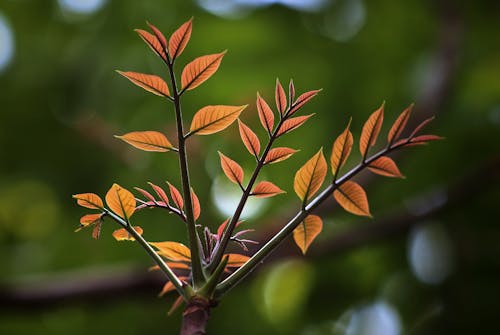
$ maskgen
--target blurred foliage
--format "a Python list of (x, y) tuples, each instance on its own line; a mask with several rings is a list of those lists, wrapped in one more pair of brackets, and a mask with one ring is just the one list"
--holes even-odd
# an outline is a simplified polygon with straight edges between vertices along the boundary
[[(23, 279), (83, 268), (119, 264), (151, 265), (145, 254), (136, 245), (114, 242), (109, 234), (116, 228), (104, 224), (102, 240), (93, 242), (88, 231), (73, 235), (81, 212), (69, 195), (86, 191), (104, 194), (114, 181), (126, 187), (143, 186), (149, 181), (160, 184), (167, 179), (178, 185), (178, 162), (171, 157), (134, 151), (111, 136), (134, 130), (173, 130), (173, 111), (165, 102), (136, 88), (115, 73), (115, 69), (165, 74), (161, 64), (135, 35), (133, 28), (144, 28), (148, 19), (167, 34), (191, 16), (195, 16), (193, 38), (178, 65), (182, 65), (199, 55), (229, 50), (218, 73), (195, 91), (186, 94), (184, 109), (187, 121), (202, 106), (212, 104), (251, 104), (242, 117), (248, 125), (259, 127), (254, 103), (257, 90), (271, 102), (276, 76), (286, 83), (292, 77), (299, 92), (322, 87), (322, 92), (306, 109), (317, 114), (308, 124), (279, 143), (302, 150), (287, 161), (267, 168), (265, 175), (290, 194), (270, 200), (247, 221), (257, 228), (267, 214), (300, 205), (292, 195), (293, 173), (323, 145), (328, 153), (334, 140), (353, 116), (353, 133), (357, 139), (364, 119), (386, 99), (386, 120), (393, 120), (410, 102), (422, 100), (435, 74), (434, 60), (442, 35), (442, 19), (455, 11), (461, 24), (458, 63), (431, 130), (448, 140), (399, 156), (401, 170), (408, 180), (379, 180), (367, 187), (371, 208), (376, 218), (406, 204), (412, 198), (435, 187), (452, 183), (498, 153), (500, 138), (500, 83), (499, 4), (493, 0), (475, 2), (363, 0), (310, 1), (323, 4), (316, 10), (285, 6), (292, 1), (275, 1), (274, 5), (251, 7), (260, 1), (137, 1), (3, 0), (0, 5), (0, 19), (12, 35), (13, 53), (10, 63), (0, 69), (0, 283), (23, 283)], [(490, 333), (497, 323), (500, 268), (500, 234), (496, 210), (500, 192), (497, 184), (469, 199), (466, 206), (453, 208), (434, 218), (451, 245), (454, 269), (441, 283), (427, 284), (413, 274), (408, 256), (412, 234), (330, 257), (293, 260), (263, 269), (230, 293), (215, 311), (208, 330), (214, 334), (398, 334), (457, 334)], [(176, 333), (181, 314), (165, 317), (173, 298), (156, 299), (154, 295), (132, 295), (96, 304), (70, 304), (46, 310), (24, 311), (1, 306), (0, 329), (1, 334)], [(193, 185), (202, 202), (202, 222), (214, 228), (225, 219), (212, 202), (211, 181), (219, 174), (217, 149), (250, 168), (253, 162), (240, 143), (236, 126), (217, 136), (194, 138), (190, 144)], [(187, 241), (183, 226), (161, 213), (146, 212), (140, 217), (147, 239)], [(325, 218), (325, 234), (321, 239), (369, 222), (337, 211)], [(238, 12), (217, 16), (213, 9), (234, 2), (243, 3)], [(78, 13), (66, 6), (72, 3), (87, 4)], [(7, 50), (5, 34), (0, 36), (0, 55)]]

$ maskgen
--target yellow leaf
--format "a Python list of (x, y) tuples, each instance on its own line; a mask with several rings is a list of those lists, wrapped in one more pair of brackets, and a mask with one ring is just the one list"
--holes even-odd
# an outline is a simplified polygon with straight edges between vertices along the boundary
[(340, 169), (347, 159), (351, 151), (353, 143), (353, 136), (349, 130), (351, 119), (348, 125), (342, 134), (338, 136), (333, 145), (332, 153), (330, 159), (332, 172), (335, 177), (338, 173), (339, 168)]
[(242, 185), (244, 176), (244, 174), (243, 170), (239, 164), (226, 156), (219, 151), (220, 160), (223, 171), (230, 181), (231, 181), (240, 185)]
[(338, 189), (334, 191), (333, 195), (337, 202), (347, 211), (353, 214), (362, 216), (366, 216), (371, 217), (368, 201), (366, 194), (363, 188), (358, 184), (352, 181), (347, 181), (338, 188)]
[(177, 262), (183, 261), (190, 262), (191, 256), (190, 249), (184, 245), (180, 243), (176, 242), (158, 242), (154, 243), (149, 243), (158, 249), (160, 255), (172, 261)]
[(239, 129), (240, 135), (243, 142), (245, 146), (250, 153), (256, 157), (258, 157), (258, 156), (260, 152), (260, 142), (256, 134), (246, 125), (240, 120), (238, 118)]
[(75, 199), (77, 199), (77, 204), (83, 207), (93, 209), (103, 209), (103, 202), (101, 198), (97, 195), (93, 193), (84, 193), (82, 194), (78, 194), (71, 196)]
[(364, 159), (366, 156), (369, 148), (375, 144), (382, 125), (383, 120), (384, 108), (384, 104), (382, 104), (380, 108), (373, 112), (365, 123), (363, 127), (360, 139), (360, 143), (359, 146), (361, 155)]
[(320, 233), (322, 230), (323, 225), (322, 221), (320, 217), (315, 215), (309, 215), (293, 230), (293, 236), (294, 240), (297, 245), (301, 250), (304, 255), (313, 241)]
[(130, 72), (116, 71), (120, 74), (128, 79), (133, 83), (138, 86), (156, 95), (165, 97), (170, 96), (169, 90), (167, 85), (163, 79), (158, 76), (154, 75), (145, 74), (134, 72)]
[(232, 106), (217, 105), (213, 106), (206, 106), (199, 110), (194, 116), (190, 128), (190, 134), (207, 135), (216, 133), (226, 128), (233, 123), (247, 106), (248, 105), (238, 106)]
[(181, 78), (181, 82), (183, 90), (191, 90), (195, 88), (211, 77), (215, 73), (219, 67), (223, 57), (226, 51), (221, 53), (208, 55), (199, 57), (194, 60), (185, 66), (182, 72)]
[(404, 178), (394, 161), (390, 158), (384, 156), (377, 159), (368, 165), (368, 169), (374, 173), (384, 176), (391, 177)]
[(137, 148), (145, 151), (156, 152), (166, 152), (170, 150), (173, 146), (166, 137), (162, 133), (155, 131), (138, 131), (134, 132), (131, 132), (121, 136), (114, 136), (119, 139), (120, 139), (133, 146)]
[(298, 196), (304, 203), (308, 201), (310, 197), (314, 195), (320, 188), (326, 176), (327, 170), (327, 165), (321, 148), (316, 155), (315, 155), (298, 170), (295, 176), (294, 183), (294, 190)]
[(271, 197), (282, 193), (287, 193), (274, 184), (270, 182), (266, 181), (262, 181), (257, 184), (253, 190), (251, 194), (252, 195), (261, 198)]
[(228, 262), (226, 266), (227, 267), (241, 267), (250, 257), (243, 255), (239, 254), (235, 254), (231, 253), (232, 254), (226, 254), (223, 256), (228, 256)]
[(107, 193), (105, 198), (108, 206), (113, 212), (122, 218), (128, 220), (132, 216), (134, 212), (136, 207), (136, 203), (134, 195), (129, 191), (123, 188), (119, 185), (114, 183)]
[(169, 42), (168, 48), (171, 59), (173, 60), (182, 53), (188, 42), (191, 36), (192, 28), (192, 18), (180, 26), (171, 36)]
[(278, 148), (271, 149), (268, 153), (264, 162), (264, 164), (271, 164), (283, 161), (287, 159), (299, 150), (297, 150), (286, 147), (276, 147)]
[[(120, 228), (122, 229), (115, 230), (112, 234), (113, 237), (118, 241), (133, 241), (135, 240), (129, 233), (125, 228)], [(137, 226), (136, 226), (132, 228), (140, 235), (144, 234), (143, 233), (143, 229), (141, 227)]]

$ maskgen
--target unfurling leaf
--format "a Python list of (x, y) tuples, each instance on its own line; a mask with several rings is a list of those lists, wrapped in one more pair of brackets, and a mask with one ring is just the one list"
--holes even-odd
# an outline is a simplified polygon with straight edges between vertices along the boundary
[(226, 52), (225, 51), (221, 53), (208, 55), (199, 57), (194, 60), (185, 66), (182, 72), (181, 81), (183, 91), (184, 90), (191, 90), (197, 87), (210, 78), (218, 69), (223, 57)]
[(260, 152), (260, 142), (256, 134), (246, 125), (240, 120), (238, 120), (239, 130), (241, 138), (245, 146), (249, 152), (257, 158)]
[(347, 211), (353, 214), (362, 216), (366, 216), (371, 217), (369, 206), (366, 194), (363, 188), (358, 184), (352, 181), (347, 181), (338, 188), (338, 189), (334, 191), (333, 195), (337, 202)]
[(173, 201), (179, 210), (182, 210), (184, 203), (183, 198), (179, 190), (174, 186), (168, 182), (167, 183), (169, 187), (170, 194)]
[(137, 148), (145, 151), (154, 152), (166, 152), (173, 148), (172, 144), (169, 141), (166, 136), (159, 132), (155, 131), (137, 131), (135, 132), (131, 132), (121, 136), (114, 136), (119, 139), (120, 139), (133, 146)]
[(73, 198), (77, 200), (77, 204), (83, 207), (91, 209), (103, 209), (104, 205), (102, 199), (97, 195), (93, 193), (84, 193), (82, 194), (77, 194), (72, 196)]
[(276, 104), (277, 108), (281, 115), (284, 115), (285, 112), (287, 107), (287, 100), (285, 92), (281, 84), (277, 78), (276, 83), (275, 96)]
[(256, 104), (260, 121), (264, 128), (270, 134), (272, 133), (274, 126), (274, 114), (272, 110), (269, 106), (267, 102), (261, 97), (259, 93), (257, 93), (257, 97)]
[(308, 102), (318, 94), (321, 90), (314, 90), (301, 94), (293, 104), (289, 111), (288, 115), (292, 115), (298, 111), (301, 108)]
[(244, 174), (243, 170), (239, 164), (226, 156), (219, 151), (220, 160), (223, 171), (230, 181), (231, 181), (240, 185), (242, 185), (243, 181)]
[(129, 72), (120, 71), (116, 71), (136, 85), (154, 94), (159, 96), (170, 97), (170, 93), (167, 85), (163, 79), (158, 76), (128, 71)]
[(135, 198), (131, 192), (123, 188), (119, 185), (114, 183), (107, 193), (105, 198), (108, 206), (113, 212), (122, 218), (128, 221), (128, 220), (133, 214), (135, 210), (136, 206), (136, 202)]
[(319, 190), (326, 176), (327, 170), (327, 164), (321, 148), (317, 153), (297, 171), (294, 181), (294, 189), (299, 198), (305, 203)]
[(293, 230), (293, 237), (295, 242), (304, 255), (307, 251), (307, 250), (313, 241), (319, 234), (322, 230), (323, 225), (322, 220), (319, 216), (313, 215), (309, 215)]
[(360, 139), (360, 147), (359, 145), (361, 156), (365, 159), (369, 148), (375, 144), (383, 122), (384, 104), (382, 104), (380, 108), (373, 112), (365, 123), (363, 127)]
[(167, 41), (165, 37), (161, 31), (159, 29), (149, 22), (147, 22), (148, 25), (153, 32), (155, 36), (158, 40), (163, 50), (166, 50), (167, 46)]
[(164, 46), (162, 46), (162, 41), (159, 40), (158, 37), (146, 31), (139, 29), (135, 30), (148, 46), (161, 58), (165, 61), (167, 61), (167, 58)]
[(400, 137), (401, 134), (404, 130), (411, 114), (414, 105), (412, 104), (400, 114), (396, 120), (393, 124), (388, 134), (388, 143), (391, 144)]
[[(112, 234), (113, 237), (118, 241), (134, 241), (135, 239), (129, 233), (125, 228), (120, 228), (122, 229), (115, 230)], [(144, 234), (143, 233), (143, 229), (142, 228), (138, 226), (134, 226), (133, 229), (140, 235)]]
[(292, 79), (291, 78), (289, 85), (289, 102), (290, 106), (292, 105), (295, 98), (295, 89), (294, 84)]
[(247, 106), (248, 105), (236, 106), (214, 105), (216, 106), (206, 106), (199, 110), (194, 116), (190, 128), (190, 134), (205, 135), (213, 134), (225, 129), (235, 121)]
[(81, 217), (80, 219), (80, 223), (81, 227), (86, 227), (93, 224), (96, 224), (97, 222), (102, 220), (102, 214), (100, 213), (96, 214), (87, 214)]
[(287, 159), (299, 150), (297, 150), (286, 147), (276, 147), (278, 148), (271, 149), (268, 153), (264, 162), (264, 164), (271, 164), (283, 161)]
[(153, 188), (153, 189), (158, 196), (164, 203), (168, 205), (169, 204), (169, 200), (167, 196), (165, 191), (161, 187), (150, 182), (147, 183)]
[(419, 124), (412, 132), (409, 137), (410, 138), (412, 138), (425, 127), (432, 121), (433, 121), (435, 117), (433, 116), (428, 118)]
[(193, 211), (193, 215), (195, 220), (199, 220), (198, 219), (201, 213), (201, 208), (199, 200), (196, 194), (192, 188), (191, 189), (190, 191), (191, 195), (191, 199)]
[(302, 125), (310, 118), (315, 114), (310, 114), (308, 115), (295, 117), (288, 119), (282, 123), (282, 124), (277, 134), (277, 137), (294, 130), (301, 126)]
[(176, 242), (152, 242), (151, 245), (158, 249), (158, 253), (162, 256), (170, 260), (175, 262), (179, 262), (183, 261), (190, 262), (191, 260), (191, 256), (190, 249), (184, 245), (180, 243)]
[(352, 134), (349, 129), (350, 128), (351, 120), (349, 122), (346, 128), (342, 134), (338, 136), (333, 145), (332, 153), (330, 158), (332, 174), (337, 177), (338, 172), (345, 162), (349, 156), (353, 143), (353, 138)]
[(171, 35), (168, 46), (169, 54), (173, 62), (176, 57), (180, 55), (185, 48), (190, 38), (192, 30), (192, 18), (183, 24)]
[(219, 239), (221, 238), (226, 227), (229, 221), (229, 219), (227, 219), (221, 224), (220, 224), (217, 230), (217, 235)]
[(287, 193), (274, 184), (270, 182), (266, 181), (260, 181), (254, 188), (251, 194), (252, 195), (261, 198), (271, 197), (282, 193)]
[(231, 253), (229, 254), (225, 254), (224, 257), (226, 256), (228, 257), (228, 261), (226, 267), (240, 267), (247, 262), (250, 257), (244, 255)]
[(391, 158), (383, 156), (377, 159), (368, 165), (368, 169), (374, 173), (384, 176), (391, 177), (404, 178), (404, 177), (399, 170), (395, 162)]

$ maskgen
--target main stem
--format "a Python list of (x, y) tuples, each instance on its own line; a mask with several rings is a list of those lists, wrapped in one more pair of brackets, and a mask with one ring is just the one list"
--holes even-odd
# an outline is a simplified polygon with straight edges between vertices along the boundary
[(177, 89), (177, 85), (173, 68), (173, 64), (169, 59), (167, 63), (171, 80), (173, 95), (173, 99), (176, 117), (178, 141), (178, 152), (181, 175), (181, 179), (185, 206), (188, 232), (191, 255), (191, 263), (193, 278), (193, 287), (196, 289), (201, 287), (205, 280), (201, 263), (199, 240), (196, 228), (191, 197), (189, 173), (187, 159), (184, 133), (183, 126), (182, 113), (180, 101), (180, 96)]

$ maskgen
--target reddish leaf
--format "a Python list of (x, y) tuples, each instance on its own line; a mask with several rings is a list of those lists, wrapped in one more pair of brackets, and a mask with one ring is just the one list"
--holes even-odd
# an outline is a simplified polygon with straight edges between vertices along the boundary
[(262, 181), (257, 184), (254, 188), (251, 194), (252, 195), (261, 198), (271, 197), (282, 193), (287, 193), (274, 184), (270, 182), (266, 181)]
[(310, 114), (308, 115), (295, 117), (288, 119), (282, 123), (282, 124), (276, 136), (280, 136), (296, 129), (305, 123), (308, 119), (314, 115), (315, 114)]
[(392, 126), (388, 134), (388, 143), (391, 144), (400, 137), (401, 134), (405, 128), (408, 121), (414, 105), (412, 104), (400, 114)]
[(171, 57), (172, 61), (183, 52), (190, 38), (192, 30), (192, 18), (183, 24), (171, 35), (168, 47), (170, 57)]
[(177, 207), (178, 209), (182, 210), (184, 203), (183, 198), (181, 194), (177, 188), (168, 182), (167, 183), (169, 187), (170, 194), (173, 201)]
[(136, 85), (156, 95), (160, 96), (169, 97), (170, 93), (167, 85), (163, 79), (158, 76), (128, 71), (129, 72), (120, 71), (116, 71)]
[(356, 215), (365, 216), (371, 217), (367, 197), (365, 192), (363, 188), (358, 184), (352, 181), (347, 181), (338, 188), (338, 189), (334, 191), (333, 195), (337, 202), (347, 211)]
[(128, 220), (133, 214), (135, 210), (136, 206), (136, 202), (135, 198), (131, 192), (123, 188), (119, 185), (114, 183), (107, 193), (105, 198), (108, 206), (113, 212), (122, 218)]
[(321, 148), (316, 155), (315, 155), (298, 170), (295, 176), (294, 183), (294, 189), (299, 198), (305, 203), (319, 190), (326, 176), (327, 170), (327, 164)]
[(258, 156), (260, 152), (260, 142), (256, 134), (246, 125), (240, 120), (238, 120), (239, 128), (240, 135), (243, 142), (248, 151), (256, 157), (258, 157)]
[(183, 90), (191, 90), (195, 88), (211, 77), (218, 69), (224, 55), (227, 52), (225, 51), (221, 53), (203, 56), (197, 58), (185, 66), (182, 73), (181, 80)]
[(320, 217), (315, 215), (309, 215), (293, 230), (293, 237), (295, 242), (304, 255), (307, 251), (307, 250), (315, 238), (319, 235), (322, 230), (323, 225), (322, 221)]
[[(218, 227), (217, 232), (218, 239), (220, 240), (227, 225), (229, 221), (229, 219), (227, 219)], [(236, 223), (235, 228), (236, 228), (241, 225), (244, 221), (240, 221)]]
[(277, 108), (281, 115), (284, 115), (285, 112), (287, 107), (287, 100), (285, 92), (281, 84), (277, 78), (276, 83), (275, 96), (276, 104)]
[(172, 261), (177, 262), (183, 261), (190, 262), (191, 260), (191, 256), (190, 249), (181, 243), (167, 241), (169, 242), (159, 242), (149, 243), (153, 246), (158, 249), (158, 253), (162, 256)]
[(169, 141), (166, 136), (159, 132), (155, 131), (137, 131), (135, 132), (131, 132), (124, 135), (120, 136), (115, 135), (115, 137), (122, 140), (136, 148), (146, 151), (153, 152), (166, 152), (173, 148), (172, 144)]
[(158, 196), (165, 204), (169, 204), (169, 200), (167, 196), (165, 191), (161, 187), (154, 184), (150, 182), (147, 183), (153, 188), (153, 189)]
[[(112, 234), (113, 237), (118, 241), (133, 241), (135, 240), (129, 233), (125, 228), (120, 228), (122, 229), (115, 230)], [(132, 228), (140, 235), (144, 234), (143, 233), (143, 229), (141, 227), (137, 226), (136, 226)]]
[(199, 200), (196, 194), (192, 188), (191, 189), (190, 191), (191, 195), (191, 199), (193, 210), (193, 215), (195, 220), (199, 220), (198, 219), (201, 213), (201, 208)]
[(100, 214), (89, 214), (85, 215), (80, 218), (80, 224), (82, 227), (86, 227), (90, 225), (94, 224), (102, 220), (102, 214), (98, 213)]
[(92, 233), (92, 238), (97, 239), (95, 240), (99, 239), (101, 231), (102, 223), (102, 221), (98, 221), (94, 226)]
[(429, 118), (420, 123), (413, 131), (410, 135), (409, 137), (412, 138), (426, 126), (432, 121), (433, 121), (435, 117), (433, 116)]
[(374, 173), (384, 176), (390, 177), (405, 178), (400, 172), (396, 164), (391, 158), (383, 156), (377, 159), (368, 165), (368, 169)]
[(144, 197), (152, 202), (156, 202), (156, 199), (147, 191), (141, 188), (135, 187), (134, 188), (134, 189), (140, 192)]
[(167, 58), (166, 53), (161, 41), (158, 38), (158, 37), (146, 31), (139, 29), (135, 30), (148, 46), (161, 58), (165, 61), (167, 61)]
[(221, 166), (225, 174), (228, 178), (231, 181), (240, 185), (242, 185), (244, 176), (244, 174), (243, 170), (239, 164), (226, 156), (219, 151)]
[(338, 136), (333, 145), (332, 153), (330, 159), (331, 165), (331, 169), (334, 176), (338, 175), (338, 171), (343, 165), (349, 156), (353, 143), (353, 138), (352, 134), (349, 129), (350, 128), (351, 120), (349, 122), (346, 128), (342, 134)]
[(444, 139), (445, 138), (435, 135), (422, 135), (418, 136), (411, 138), (410, 143), (415, 144), (420, 143), (425, 144), (426, 142), (440, 140)]
[(103, 209), (104, 205), (102, 199), (97, 195), (93, 193), (84, 193), (82, 194), (77, 194), (72, 196), (73, 198), (77, 200), (77, 204), (83, 207), (91, 209)]
[(311, 90), (313, 91), (306, 92), (299, 96), (292, 106), (288, 114), (288, 115), (292, 115), (298, 111), (301, 108), (308, 102), (318, 94), (321, 90)]
[(205, 135), (213, 134), (225, 129), (235, 121), (239, 117), (241, 113), (248, 105), (238, 106), (231, 106), (217, 105), (215, 106), (206, 106), (199, 110), (194, 116), (190, 128), (190, 134)]
[(166, 50), (167, 46), (167, 41), (165, 37), (161, 31), (156, 27), (149, 22), (147, 22), (148, 25), (153, 32), (155, 36), (158, 40), (159, 41), (162, 48), (162, 51)]
[(359, 149), (360, 147), (361, 156), (365, 159), (369, 148), (375, 144), (383, 122), (384, 104), (382, 104), (380, 108), (373, 112), (365, 123), (363, 127), (360, 140), (360, 144)]
[(273, 112), (266, 101), (261, 97), (259, 93), (257, 93), (257, 99), (256, 104), (260, 121), (263, 126), (268, 132), (270, 134), (272, 133), (274, 126), (274, 114)]
[(226, 267), (240, 267), (247, 262), (250, 257), (244, 255), (231, 253), (229, 254), (225, 254), (224, 257), (226, 256), (228, 257), (228, 261)]
[(299, 150), (297, 150), (286, 147), (276, 147), (278, 148), (271, 149), (268, 153), (264, 162), (264, 164), (271, 164), (283, 161), (287, 159)]

